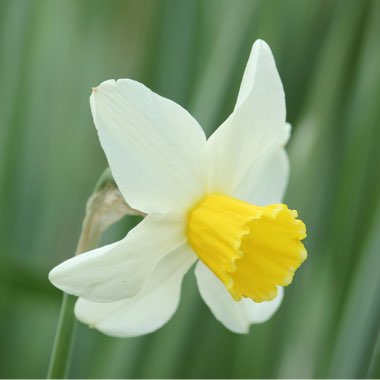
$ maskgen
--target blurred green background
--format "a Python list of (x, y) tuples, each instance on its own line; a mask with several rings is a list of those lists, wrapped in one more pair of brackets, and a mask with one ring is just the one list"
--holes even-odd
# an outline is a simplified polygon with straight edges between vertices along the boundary
[[(199, 296), (192, 272), (186, 276), (180, 308), (176, 315), (164, 328), (148, 336), (131, 339), (109, 338), (78, 323), (70, 377), (78, 378), (163, 377), (223, 378), (284, 377), (380, 377), (380, 258), (380, 0), (318, 0), (256, 1), (234, 0), (0, 0), (0, 359), (0, 378), (38, 378), (46, 375), (62, 295), (47, 281), (47, 273), (54, 266), (72, 255), (78, 238), (86, 200), (106, 164), (91, 118), (88, 100), (90, 89), (105, 79), (127, 77), (141, 81), (160, 94), (174, 100), (190, 110), (209, 134), (232, 112), (242, 75), (253, 41), (261, 37), (272, 47), (287, 96), (288, 120), (293, 126), (293, 135), (288, 147), (292, 170), (286, 201), (293, 208), (297, 209), (308, 227), (307, 245), (310, 257), (295, 278), (278, 313), (268, 323), (252, 326), (250, 335), (234, 335), (216, 321)], [(119, 239), (136, 220), (127, 219), (112, 228), (105, 237), (105, 242)]]

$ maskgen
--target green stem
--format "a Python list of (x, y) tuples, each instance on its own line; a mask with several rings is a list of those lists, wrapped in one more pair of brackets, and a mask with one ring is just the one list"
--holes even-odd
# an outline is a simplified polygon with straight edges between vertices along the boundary
[(50, 379), (55, 379), (66, 378), (69, 366), (72, 346), (76, 323), (73, 312), (76, 299), (76, 297), (64, 293), (56, 333), (53, 349), (47, 376)]
[[(137, 212), (129, 207), (123, 199), (112, 177), (111, 173), (108, 168), (100, 178), (93, 192), (86, 205), (86, 213), (83, 222), (82, 229), (77, 248), (76, 255), (96, 248), (104, 231), (110, 226), (115, 223), (127, 214), (133, 214)], [(74, 308), (76, 297), (68, 294), (64, 294), (51, 357), (48, 371), (47, 378), (59, 379), (66, 378), (69, 367), (72, 346), (76, 323), (74, 316)]]
[[(47, 377), (49, 379), (63, 379), (67, 378), (71, 356), (71, 350), (73, 345), (73, 341), (76, 323), (74, 316), (74, 307), (77, 297), (64, 293), (63, 296), (59, 318), (51, 357)], [(82, 230), (76, 251), (76, 255), (94, 248), (97, 246), (101, 234), (99, 228), (90, 228), (94, 218), (90, 217), (93, 213), (87, 207), (86, 215), (83, 222)]]

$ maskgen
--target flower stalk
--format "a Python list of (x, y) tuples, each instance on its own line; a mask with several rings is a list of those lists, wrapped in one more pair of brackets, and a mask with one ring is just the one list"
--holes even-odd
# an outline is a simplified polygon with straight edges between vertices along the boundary
[(59, 318), (55, 338), (47, 376), (48, 379), (53, 379), (66, 378), (69, 367), (72, 346), (76, 323), (73, 313), (76, 297), (68, 294), (64, 292), (63, 296)]
[[(120, 193), (109, 169), (106, 169), (101, 176), (93, 192), (87, 202), (85, 216), (82, 225), (82, 229), (75, 254), (78, 255), (93, 249), (97, 247), (102, 235), (106, 229), (126, 215), (142, 215), (142, 213), (131, 208), (126, 203)], [(75, 331), (76, 321), (74, 315), (74, 307), (77, 297), (64, 293), (51, 357), (48, 371), (47, 378), (52, 379), (66, 378), (69, 368), (71, 353)]]

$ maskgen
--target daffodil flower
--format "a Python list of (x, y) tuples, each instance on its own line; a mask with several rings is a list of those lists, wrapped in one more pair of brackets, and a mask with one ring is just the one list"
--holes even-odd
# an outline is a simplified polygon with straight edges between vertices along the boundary
[(140, 83), (127, 79), (105, 81), (93, 90), (90, 101), (93, 116), (100, 140), (115, 180), (127, 204), (148, 215), (120, 241), (91, 251), (65, 261), (50, 272), (50, 280), (56, 286), (66, 292), (80, 297), (75, 308), (76, 318), (107, 334), (115, 336), (136, 336), (154, 331), (166, 323), (175, 312), (179, 303), (182, 278), (196, 261), (195, 273), (200, 294), (217, 319), (229, 329), (237, 333), (248, 333), (250, 324), (264, 322), (278, 309), (283, 296), (283, 286), (289, 285), (295, 271), (306, 258), (306, 251), (301, 241), (306, 236), (304, 223), (297, 219), (297, 213), (281, 203), (288, 179), (288, 159), (284, 148), (291, 131), (286, 121), (285, 97), (282, 84), (270, 49), (265, 42), (258, 40), (254, 44), (243, 78), (234, 111), (208, 140), (198, 122), (179, 105), (156, 94)]

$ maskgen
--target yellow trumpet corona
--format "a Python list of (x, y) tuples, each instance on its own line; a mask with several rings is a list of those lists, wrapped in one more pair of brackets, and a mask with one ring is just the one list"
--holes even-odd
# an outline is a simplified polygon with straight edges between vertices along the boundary
[(275, 204), (267, 206), (256, 206), (226, 195), (218, 194), (212, 194), (204, 197), (189, 213), (187, 231), (189, 242), (195, 252), (199, 257), (223, 283), (235, 300), (239, 301), (242, 297), (251, 299), (256, 302), (268, 301), (274, 299), (277, 295), (277, 286), (286, 286), (291, 283), (295, 270), (300, 266), (307, 256), (304, 246), (300, 241), (306, 237), (306, 228), (303, 222), (297, 219), (297, 212), (289, 209), (285, 204)]

